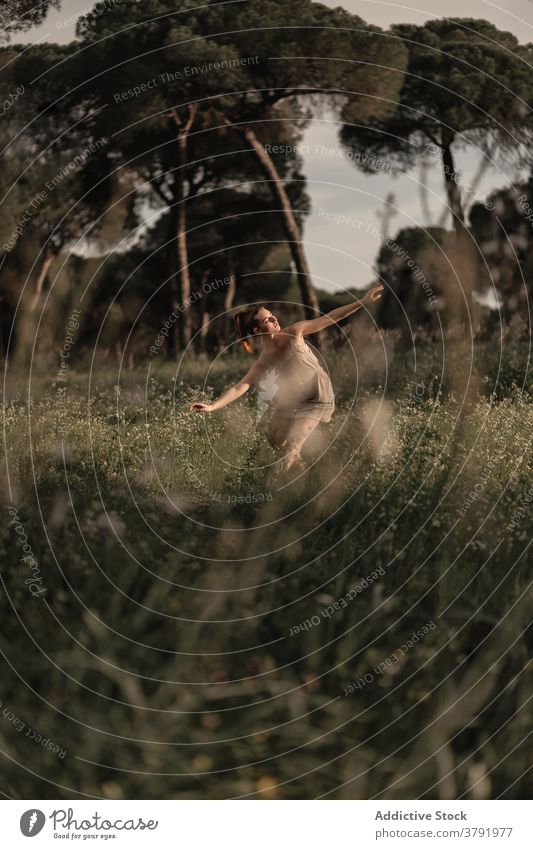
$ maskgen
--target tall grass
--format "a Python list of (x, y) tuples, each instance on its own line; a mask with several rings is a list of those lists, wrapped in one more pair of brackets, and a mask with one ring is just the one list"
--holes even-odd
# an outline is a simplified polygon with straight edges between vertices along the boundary
[[(0, 724), (1, 744), (16, 765), (4, 779), (5, 791), (14, 796), (207, 797), (313, 798), (327, 793), (335, 797), (525, 794), (528, 754), (524, 738), (524, 704), (530, 682), (520, 674), (526, 655), (521, 597), (528, 584), (526, 558), (532, 515), (525, 507), (531, 484), (533, 415), (526, 347), (517, 345), (502, 363), (490, 344), (448, 355), (430, 343), (392, 359), (375, 344), (356, 351), (359, 376), (351, 353), (329, 353), (339, 406), (331, 423), (313, 440), (306, 474), (287, 479), (278, 474), (279, 456), (267, 445), (253, 396), (209, 418), (188, 413), (187, 402), (216, 393), (243, 372), (239, 357), (219, 359), (202, 388), (207, 362), (199, 358), (178, 370), (161, 363), (145, 373), (70, 372), (60, 417), (56, 384), (38, 372), (30, 393), (11, 376), (5, 401), (6, 503), (14, 504), (40, 569), (47, 593), (34, 599), (24, 582), (27, 570), (7, 511), (2, 533), (4, 650), (12, 669), (3, 686), (3, 705), (69, 751), (63, 760), (33, 744), (7, 722)], [(436, 627), (398, 661), (346, 696), (348, 682), (360, 681), (430, 620)], [(478, 668), (486, 687), (480, 697), (461, 699), (468, 669)], [(328, 617), (321, 613), (380, 567), (381, 575)], [(443, 772), (442, 750), (452, 765), (451, 778)], [(503, 660), (488, 664), (499, 644)], [(513, 759), (501, 758), (513, 745)]]

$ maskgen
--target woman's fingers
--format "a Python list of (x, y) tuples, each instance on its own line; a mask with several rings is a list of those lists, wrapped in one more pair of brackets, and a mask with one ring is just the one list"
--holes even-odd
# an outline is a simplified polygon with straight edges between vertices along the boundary
[(189, 411), (206, 412), (212, 412), (212, 407), (208, 404), (198, 403), (194, 403), (189, 406)]

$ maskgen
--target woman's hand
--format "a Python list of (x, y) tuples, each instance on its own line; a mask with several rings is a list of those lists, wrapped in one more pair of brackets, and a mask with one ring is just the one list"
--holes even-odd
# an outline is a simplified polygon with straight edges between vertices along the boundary
[(194, 403), (189, 406), (189, 411), (201, 412), (205, 412), (209, 413), (214, 411), (213, 405), (200, 403)]
[(381, 299), (384, 290), (384, 286), (382, 284), (374, 288), (370, 289), (364, 297), (364, 300), (370, 302), (375, 302)]

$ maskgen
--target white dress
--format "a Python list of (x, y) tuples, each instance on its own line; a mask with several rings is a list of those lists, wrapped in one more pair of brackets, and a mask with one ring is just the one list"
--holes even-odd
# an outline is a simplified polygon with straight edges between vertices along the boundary
[(285, 418), (312, 418), (318, 421), (330, 422), (335, 406), (334, 393), (330, 378), (320, 365), (314, 353), (301, 337), (291, 337), (290, 342), (292, 350), (287, 361), (279, 368), (277, 377), (278, 387), (273, 414)]

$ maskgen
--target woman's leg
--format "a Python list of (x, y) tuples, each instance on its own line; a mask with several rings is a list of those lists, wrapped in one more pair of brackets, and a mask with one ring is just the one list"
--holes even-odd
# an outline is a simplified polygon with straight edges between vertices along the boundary
[(282, 468), (288, 470), (296, 463), (302, 463), (301, 450), (304, 444), (319, 424), (319, 420), (310, 417), (290, 419), (274, 415), (270, 421), (267, 433), (267, 437), (271, 446), (278, 449), (282, 448), (286, 450)]
[(293, 423), (292, 419), (274, 415), (270, 419), (267, 432), (267, 438), (270, 445), (274, 448), (280, 448), (285, 445), (290, 427)]

